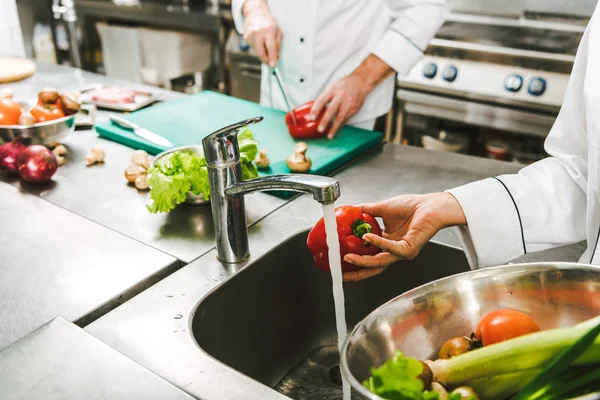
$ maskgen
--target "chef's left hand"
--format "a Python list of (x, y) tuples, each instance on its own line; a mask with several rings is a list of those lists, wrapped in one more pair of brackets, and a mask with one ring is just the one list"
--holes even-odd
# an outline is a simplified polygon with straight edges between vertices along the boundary
[(366, 83), (359, 77), (354, 74), (348, 76), (332, 84), (316, 99), (312, 109), (310, 118), (314, 120), (320, 113), (325, 106), (327, 108), (318, 128), (319, 132), (323, 132), (330, 126), (327, 137), (331, 139), (337, 134), (341, 126), (360, 110), (367, 96), (370, 91)]

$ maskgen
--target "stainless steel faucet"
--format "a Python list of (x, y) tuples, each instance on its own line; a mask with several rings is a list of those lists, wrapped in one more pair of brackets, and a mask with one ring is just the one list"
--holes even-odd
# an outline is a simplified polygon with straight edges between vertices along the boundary
[(240, 129), (262, 121), (263, 117), (258, 117), (239, 122), (221, 129), (204, 138), (202, 142), (208, 170), (211, 192), (211, 203), (218, 255), (219, 260), (226, 263), (235, 263), (243, 261), (249, 257), (249, 248), (245, 209), (244, 195), (257, 191), (280, 190), (310, 193), (318, 203), (326, 204), (333, 203), (340, 195), (339, 182), (333, 178), (311, 175), (292, 174), (286, 175), (274, 175), (246, 181), (242, 181), (239, 146), (237, 136)]

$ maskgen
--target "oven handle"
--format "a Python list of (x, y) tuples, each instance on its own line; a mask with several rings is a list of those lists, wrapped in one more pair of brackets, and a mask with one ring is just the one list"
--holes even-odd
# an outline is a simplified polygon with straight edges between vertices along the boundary
[(473, 125), (504, 130), (516, 133), (526, 134), (546, 138), (555, 120), (556, 115), (524, 111), (507, 108), (500, 105), (496, 106), (470, 101), (465, 101), (447, 97), (416, 92), (400, 89), (397, 93), (397, 98), (402, 103), (404, 113), (455, 121)]

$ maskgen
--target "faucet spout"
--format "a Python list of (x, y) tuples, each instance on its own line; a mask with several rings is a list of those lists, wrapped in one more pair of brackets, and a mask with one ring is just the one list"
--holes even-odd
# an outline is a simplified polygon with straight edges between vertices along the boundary
[(339, 182), (333, 178), (311, 175), (292, 174), (288, 175), (274, 175), (236, 183), (231, 185), (225, 189), (225, 195), (231, 197), (241, 196), (258, 191), (266, 191), (279, 190), (301, 192), (311, 194), (316, 201), (323, 204), (329, 204), (334, 202), (340, 197), (340, 191)]

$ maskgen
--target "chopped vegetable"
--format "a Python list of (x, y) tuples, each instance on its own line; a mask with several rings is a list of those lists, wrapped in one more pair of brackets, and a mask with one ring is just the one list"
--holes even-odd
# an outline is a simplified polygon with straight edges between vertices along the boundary
[[(160, 159), (153, 167), (148, 170), (148, 181), (150, 188), (150, 196), (152, 203), (147, 206), (148, 210), (153, 213), (167, 212), (186, 200), (187, 194), (190, 191), (196, 195), (202, 195), (206, 201), (210, 199), (210, 188), (206, 161), (203, 155), (198, 155), (190, 151), (175, 151)], [(249, 129), (245, 128), (239, 131), (238, 137), (240, 156), (240, 164), (242, 172), (242, 179), (246, 180), (258, 177), (258, 171), (253, 161), (258, 151), (257, 143)]]
[(86, 156), (87, 166), (91, 166), (95, 164), (102, 163), (104, 162), (105, 154), (104, 150), (98, 147), (94, 147), (88, 155)]
[(538, 326), (529, 316), (522, 312), (510, 309), (503, 309), (490, 312), (483, 317), (477, 327), (475, 334), (476, 340), (480, 340), (482, 345), (486, 346), (506, 340), (521, 336), (527, 334), (540, 331)]
[[(363, 383), (366, 388), (383, 399), (396, 400), (439, 400), (440, 396), (438, 391), (430, 391), (424, 390), (424, 383), (419, 379), (419, 375), (423, 372), (423, 364), (414, 358), (406, 357), (398, 350), (394, 357), (377, 369), (373, 368), (371, 377)], [(461, 394), (455, 395), (450, 394), (447, 398), (450, 400), (462, 400)]]
[(291, 171), (300, 173), (307, 172), (310, 168), (312, 164), (311, 160), (306, 156), (307, 148), (307, 144), (303, 142), (299, 142), (295, 147), (294, 154), (287, 158), (286, 164)]

